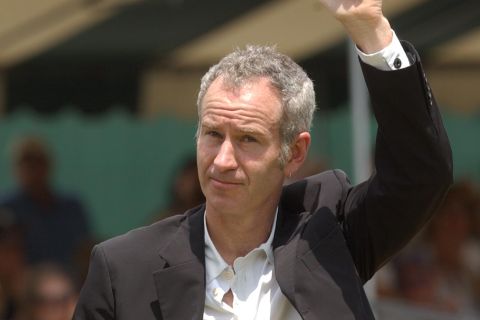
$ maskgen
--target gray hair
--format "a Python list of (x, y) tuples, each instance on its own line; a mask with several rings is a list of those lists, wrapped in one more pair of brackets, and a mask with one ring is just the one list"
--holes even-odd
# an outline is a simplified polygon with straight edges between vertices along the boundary
[(312, 81), (301, 67), (286, 55), (280, 53), (272, 46), (247, 45), (244, 49), (237, 49), (225, 57), (217, 64), (211, 67), (202, 78), (197, 103), (199, 122), (199, 131), (202, 108), (202, 101), (209, 87), (220, 75), (226, 83), (234, 87), (240, 87), (248, 81), (258, 77), (266, 77), (279, 92), (282, 103), (282, 116), (280, 124), (281, 147), (280, 162), (282, 166), (287, 162), (290, 155), (290, 148), (299, 133), (309, 131), (311, 126), (315, 107), (315, 95)]

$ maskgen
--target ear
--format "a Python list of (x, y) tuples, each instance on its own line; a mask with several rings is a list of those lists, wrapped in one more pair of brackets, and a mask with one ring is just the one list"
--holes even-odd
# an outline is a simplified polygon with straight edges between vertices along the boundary
[(309, 132), (301, 132), (297, 137), (294, 143), (290, 148), (290, 156), (288, 161), (285, 165), (284, 170), (285, 177), (289, 177), (299, 169), (304, 162), (307, 156), (309, 147), (311, 141), (311, 137)]

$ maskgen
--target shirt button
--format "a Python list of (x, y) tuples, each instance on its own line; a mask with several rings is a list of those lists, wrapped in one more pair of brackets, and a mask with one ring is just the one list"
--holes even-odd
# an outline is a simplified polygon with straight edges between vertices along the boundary
[(226, 280), (230, 280), (234, 277), (234, 273), (233, 270), (229, 269), (228, 269), (223, 272), (223, 276)]
[(219, 288), (215, 288), (213, 291), (213, 295), (216, 297), (220, 296), (221, 294), (221, 289)]
[(397, 59), (396, 57), (393, 64), (396, 69), (400, 69), (402, 65), (402, 60), (401, 62), (400, 58), (397, 57)]

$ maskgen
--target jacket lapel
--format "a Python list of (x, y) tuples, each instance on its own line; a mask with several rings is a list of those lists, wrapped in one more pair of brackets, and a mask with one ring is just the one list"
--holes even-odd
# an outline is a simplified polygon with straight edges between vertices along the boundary
[(297, 262), (297, 254), (298, 238), (300, 234), (299, 226), (302, 224), (299, 222), (307, 216), (306, 212), (300, 213), (285, 205), (280, 204), (277, 220), (277, 225), (272, 246), (274, 251), (274, 263), (276, 278), (282, 292), (297, 310), (302, 314), (302, 310), (298, 310), (298, 304), (295, 298), (295, 266)]
[(162, 317), (163, 320), (190, 319), (202, 319), (204, 307), (205, 287), (205, 278), (204, 235), (204, 227), (203, 223), (204, 205), (185, 213), (185, 219), (181, 221), (178, 230), (167, 245), (161, 250), (160, 255), (165, 263), (163, 268), (153, 273), (153, 276), (156, 289)]
[(277, 281), (283, 293), (291, 303), (294, 308), (299, 312), (303, 319), (311, 319), (310, 306), (305, 301), (302, 290), (298, 290), (299, 286), (305, 285), (309, 288), (308, 278), (303, 277), (302, 272), (303, 264), (300, 258), (304, 253), (310, 249), (309, 243), (304, 238), (304, 234), (307, 223), (312, 217), (312, 213), (318, 209), (320, 196), (321, 184), (306, 179), (285, 187), (280, 201), (279, 212), (273, 245), (274, 253), (275, 272)]

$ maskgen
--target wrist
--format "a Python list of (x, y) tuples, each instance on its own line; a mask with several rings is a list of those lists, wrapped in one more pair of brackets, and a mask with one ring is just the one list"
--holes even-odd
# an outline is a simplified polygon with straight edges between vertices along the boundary
[(341, 20), (341, 21), (350, 37), (360, 50), (367, 54), (377, 52), (383, 49), (389, 45), (393, 38), (393, 32), (387, 19), (383, 16), (379, 19), (357, 19)]

